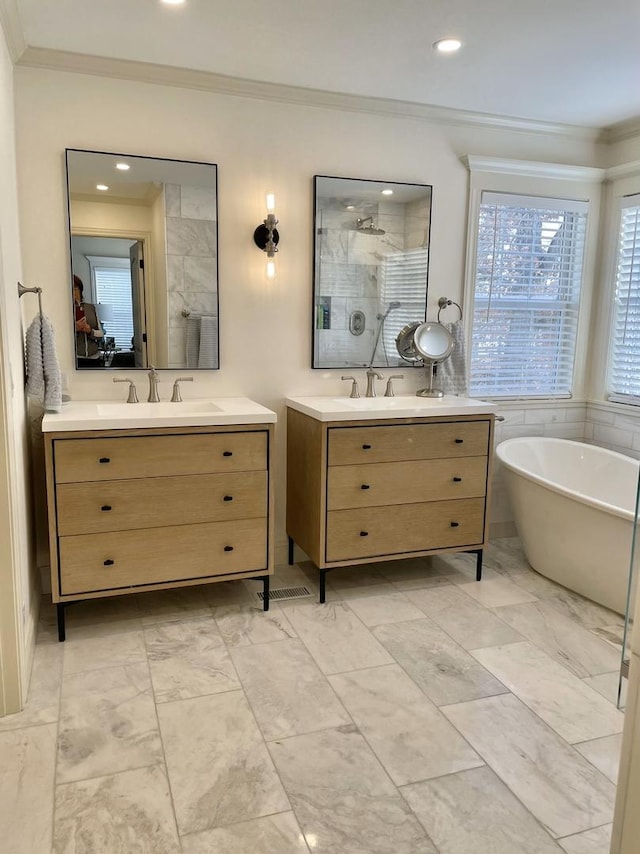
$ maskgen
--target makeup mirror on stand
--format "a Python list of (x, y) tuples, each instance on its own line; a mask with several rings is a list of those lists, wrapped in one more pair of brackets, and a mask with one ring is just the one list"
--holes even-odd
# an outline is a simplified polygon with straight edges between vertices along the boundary
[(416, 396), (431, 398), (439, 398), (445, 395), (441, 389), (433, 387), (433, 382), (435, 366), (449, 357), (453, 351), (454, 343), (452, 335), (444, 325), (438, 322), (425, 322), (417, 327), (413, 334), (413, 341), (416, 352), (420, 355), (428, 369), (429, 383), (428, 387), (417, 391)]

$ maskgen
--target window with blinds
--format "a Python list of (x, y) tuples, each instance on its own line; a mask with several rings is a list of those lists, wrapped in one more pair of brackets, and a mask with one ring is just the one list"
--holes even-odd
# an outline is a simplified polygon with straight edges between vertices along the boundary
[(609, 400), (640, 405), (640, 194), (621, 198), (620, 222), (615, 275), (615, 299), (609, 371)]
[(482, 192), (477, 232), (469, 394), (479, 397), (558, 398), (571, 397), (582, 275), (588, 202)]
[(424, 248), (416, 248), (384, 256), (381, 269), (381, 284), (380, 288), (382, 313), (393, 302), (399, 302), (400, 306), (389, 315), (382, 331), (383, 351), (397, 363), (398, 357), (395, 340), (400, 329), (406, 325), (417, 320), (423, 320), (425, 316), (426, 287), (428, 270), (428, 250)]
[(128, 350), (131, 348), (133, 333), (133, 316), (131, 276), (129, 259), (107, 258), (94, 257), (88, 257), (97, 301), (96, 310), (106, 336), (115, 338), (115, 346)]

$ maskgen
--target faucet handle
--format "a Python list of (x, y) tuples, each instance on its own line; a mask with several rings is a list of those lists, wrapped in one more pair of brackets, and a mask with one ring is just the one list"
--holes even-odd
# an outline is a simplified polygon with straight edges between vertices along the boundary
[(128, 378), (113, 378), (113, 383), (124, 382), (129, 382), (129, 392), (127, 400), (127, 403), (138, 403), (139, 401), (134, 381)]
[(182, 402), (182, 398), (180, 392), (179, 383), (187, 381), (193, 381), (193, 377), (180, 377), (175, 380), (173, 387), (173, 391), (171, 399), (171, 402)]
[(342, 376), (341, 379), (344, 380), (352, 380), (352, 385), (350, 397), (353, 398), (359, 398), (360, 396), (358, 387), (357, 380), (354, 376)]
[(385, 397), (391, 397), (395, 396), (393, 387), (392, 382), (395, 379), (404, 379), (404, 375), (393, 375), (388, 378), (385, 394)]

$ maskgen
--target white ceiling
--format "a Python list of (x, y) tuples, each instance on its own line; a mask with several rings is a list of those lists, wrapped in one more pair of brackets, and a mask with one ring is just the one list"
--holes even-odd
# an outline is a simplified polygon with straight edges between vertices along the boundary
[[(640, 116), (640, 0), (320, 0), (187, 0), (183, 7), (170, 7), (154, 0), (13, 0), (18, 6), (25, 43), (29, 46), (212, 72), (245, 79), (396, 100), (503, 116), (603, 127)], [(464, 49), (455, 56), (436, 55), (431, 46), (435, 39), (454, 34), (464, 41)]]

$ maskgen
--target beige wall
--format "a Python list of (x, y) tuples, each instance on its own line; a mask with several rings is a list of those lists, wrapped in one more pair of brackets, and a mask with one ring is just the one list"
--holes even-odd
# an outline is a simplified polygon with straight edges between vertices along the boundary
[[(425, 121), (302, 106), (36, 69), (16, 68), (17, 136), (20, 155), (18, 169), (26, 278), (42, 283), (58, 336), (62, 368), (69, 371), (72, 396), (79, 398), (116, 398), (122, 391), (108, 377), (73, 373), (71, 332), (66, 297), (69, 274), (65, 208), (64, 149), (68, 147), (217, 162), (219, 169), (219, 243), (221, 371), (198, 374), (191, 395), (246, 395), (276, 410), (282, 422), (286, 395), (343, 392), (339, 371), (311, 370), (312, 254), (312, 179), (314, 174), (433, 183), (429, 317), (436, 317), (438, 296), (461, 300), (467, 213), (467, 171), (459, 157), (469, 153), (595, 166), (601, 154), (593, 142), (569, 137), (431, 124)], [(265, 216), (265, 191), (275, 191), (281, 239), (276, 281), (267, 284), (263, 254), (253, 246), (252, 233)], [(284, 430), (280, 427), (276, 462), (277, 540), (280, 561), (284, 553)], [(424, 372), (409, 369), (397, 389), (408, 391), (424, 385)], [(159, 389), (166, 399), (174, 373), (168, 372)]]
[[(0, 678), (2, 682), (0, 693), (0, 714), (17, 711), (26, 692), (32, 657), (38, 603), (31, 533), (32, 529), (29, 494), (29, 474), (28, 421), (24, 396), (22, 319), (16, 284), (22, 276), (19, 238), (13, 91), (13, 71), (3, 35), (0, 28), (0, 187), (0, 325), (0, 519)], [(35, 295), (22, 298), (36, 300)]]

